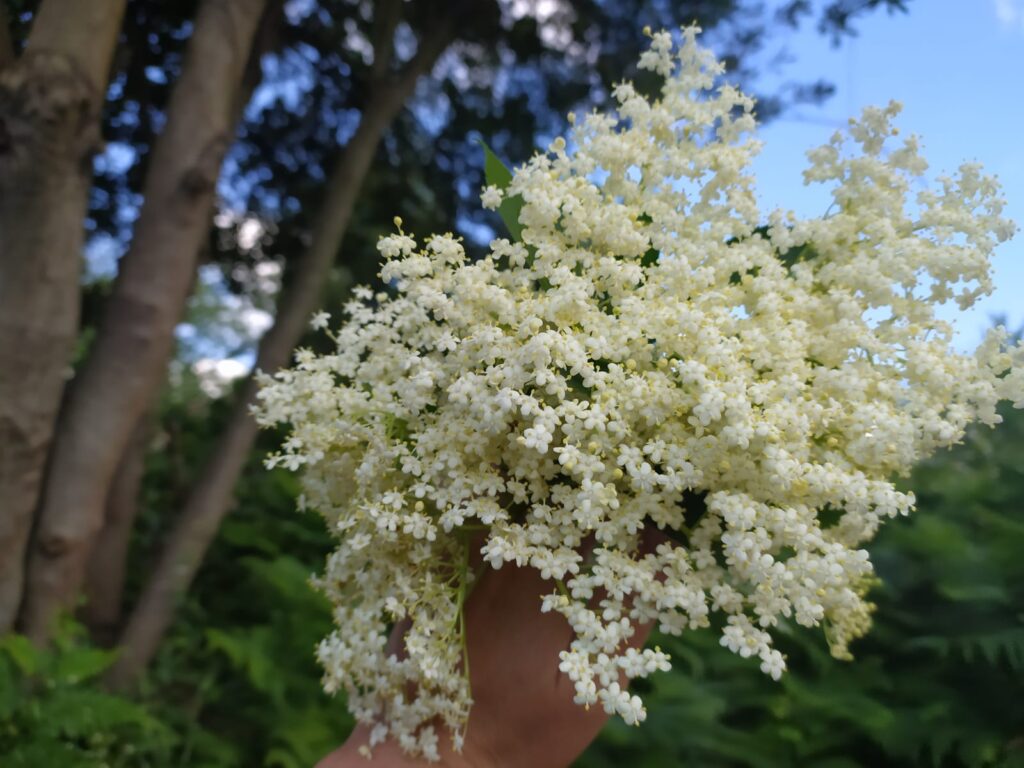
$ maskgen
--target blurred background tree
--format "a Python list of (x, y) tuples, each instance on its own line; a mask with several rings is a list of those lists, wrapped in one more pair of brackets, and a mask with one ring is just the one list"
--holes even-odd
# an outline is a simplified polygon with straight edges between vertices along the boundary
[[(296, 513), (292, 479), (261, 469), (274, 435), (258, 436), (247, 411), (254, 392), (247, 371), (284, 366), (315, 308), (338, 309), (353, 284), (375, 280), (377, 238), (400, 212), (411, 231), (459, 230), (472, 254), (486, 245), (497, 222), (476, 204), (483, 170), (478, 138), (515, 163), (564, 127), (564, 113), (600, 104), (616, 80), (631, 76), (643, 29), (701, 23), (746, 89), (758, 92), (754, 54), (774, 46), (776, 29), (809, 22), (840, 43), (864, 12), (905, 9), (901, 0), (794, 0), (771, 7), (743, 0), (668, 0), (445, 2), (430, 0), (205, 0), (164, 3), (147, 0), (4, 0), (0, 10), (0, 632), (17, 627), (46, 652), (9, 634), (0, 671), (0, 755), (5, 765), (85, 764), (140, 765), (309, 765), (348, 732), (344, 706), (322, 695), (310, 649), (331, 623), (326, 607), (305, 583), (330, 546), (319, 519)], [(679, 661), (676, 673), (651, 680), (651, 722), (636, 731), (612, 725), (580, 765), (1005, 765), (1024, 729), (1013, 714), (1024, 658), (1016, 509), (1023, 481), (1012, 459), (1024, 436), (1019, 418), (1013, 430), (974, 436), (969, 447), (922, 471), (922, 504), (938, 511), (892, 527), (875, 549), (884, 586), (878, 627), (851, 668), (826, 660), (820, 639), (793, 635), (793, 677), (774, 687), (703, 634), (665, 642)], [(798, 102), (828, 98), (829, 83), (798, 81), (760, 97), (759, 117), (768, 119)], [(63, 694), (102, 714), (97, 721), (57, 727)], [(57, 618), (74, 611), (86, 632)], [(142, 708), (105, 691), (130, 691)]]

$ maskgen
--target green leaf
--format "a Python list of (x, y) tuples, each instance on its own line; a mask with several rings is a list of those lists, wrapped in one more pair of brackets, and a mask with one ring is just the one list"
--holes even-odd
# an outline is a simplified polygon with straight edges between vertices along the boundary
[(789, 249), (784, 253), (780, 253), (778, 258), (787, 268), (791, 268), (798, 263), (811, 260), (817, 258), (818, 254), (812, 245), (808, 243), (803, 244)]
[[(484, 141), (480, 140), (480, 144), (484, 151), (485, 160), (484, 164), (485, 180), (488, 185), (492, 185), (503, 191), (507, 189), (513, 178), (512, 172), (491, 149)], [(520, 241), (523, 228), (519, 221), (519, 216), (524, 203), (520, 195), (506, 195), (498, 208), (498, 212), (512, 237), (515, 241)]]
[(330, 751), (332, 747), (343, 741), (354, 723), (344, 708), (335, 703), (329, 703), (326, 708), (314, 707), (282, 713), (273, 729), (271, 740), (275, 746), (267, 752), (264, 762), (264, 766), (278, 768), (301, 768), (315, 764), (320, 757)]
[(161, 723), (149, 714), (143, 707), (124, 698), (93, 690), (77, 689), (58, 689), (41, 701), (39, 727), (39, 732), (48, 737), (66, 736), (73, 737), (87, 737), (95, 733), (126, 726), (133, 726), (146, 732), (150, 739), (173, 741), (173, 734)]
[(273, 638), (271, 628), (260, 626), (233, 633), (211, 628), (206, 631), (207, 642), (212, 649), (223, 653), (236, 669), (243, 671), (248, 682), (257, 690), (267, 694), (276, 702), (283, 694), (283, 682), (272, 646)]
[(220, 538), (233, 548), (240, 550), (256, 550), (268, 555), (272, 555), (279, 551), (279, 546), (278, 542), (269, 538), (264, 527), (249, 520), (242, 520), (229, 518), (221, 529)]
[(11, 667), (11, 663), (0, 655), (0, 720), (9, 717), (15, 710), (19, 702), (19, 687), (17, 678)]
[(33, 675), (39, 667), (42, 655), (24, 635), (11, 634), (0, 639), (0, 650), (4, 651), (11, 658), (22, 673), (26, 675)]
[(100, 768), (102, 762), (96, 757), (91, 756), (57, 740), (35, 740), (29, 743), (16, 745), (13, 751), (2, 755), (2, 765), (6, 768), (38, 768), (42, 766), (61, 766), (61, 768)]
[(641, 266), (646, 267), (650, 267), (657, 264), (660, 254), (658, 250), (652, 247), (646, 251), (641, 260)]
[(501, 190), (505, 190), (512, 181), (513, 175), (511, 171), (493, 151), (486, 142), (481, 139), (479, 142), (484, 151), (485, 161), (484, 169), (486, 184), (495, 186)]
[(94, 677), (111, 665), (117, 656), (117, 652), (94, 648), (82, 647), (70, 649), (57, 657), (54, 670), (54, 677), (61, 682), (72, 684)]

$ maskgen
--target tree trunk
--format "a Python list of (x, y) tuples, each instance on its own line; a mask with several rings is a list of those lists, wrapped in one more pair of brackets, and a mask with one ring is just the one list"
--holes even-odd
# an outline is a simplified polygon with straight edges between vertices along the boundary
[(111, 647), (116, 641), (121, 621), (127, 561), (135, 522), (139, 511), (139, 496), (145, 469), (146, 449), (153, 431), (152, 419), (145, 415), (137, 424), (116, 472), (107, 498), (104, 523), (90, 554), (85, 583), (86, 600), (81, 616), (95, 642), (104, 647)]
[(145, 200), (129, 251), (121, 261), (119, 273), (89, 357), (76, 379), (61, 413), (58, 438), (53, 451), (30, 558), (22, 620), (26, 633), (38, 642), (47, 638), (55, 613), (72, 605), (81, 588), (91, 546), (101, 526), (108, 489), (136, 424), (162, 384), (173, 345), (173, 331), (187, 297), (201, 243), (207, 232), (220, 166), (233, 135), (236, 99), (257, 28), (267, 0), (205, 0), (200, 8), (182, 73), (169, 102), (166, 127), (156, 142), (143, 190)]
[[(254, 443), (258, 429), (249, 412), (258, 388), (251, 375), (243, 385), (229, 422), (196, 483), (120, 638), (121, 654), (105, 679), (114, 690), (125, 690), (134, 686), (157, 650), (178, 605), (199, 568), (203, 558), (231, 505), (233, 492)], [(359, 126), (328, 179), (326, 197), (318, 212), (310, 245), (282, 294), (275, 322), (260, 344), (255, 368), (271, 372), (287, 364), (291, 352), (303, 334), (341, 245), (360, 189), (381, 138), (415, 88), (420, 76), (430, 69), (451, 38), (452, 27), (445, 21), (424, 40), (416, 56), (397, 79), (382, 78), (361, 116)]]
[[(154, 431), (159, 395), (156, 391), (148, 409), (137, 423), (116, 471), (107, 496), (103, 526), (97, 537), (89, 557), (84, 587), (85, 602), (81, 615), (95, 643), (105, 647), (112, 646), (117, 640), (123, 615), (125, 583), (135, 523), (140, 511), (140, 494), (144, 473), (148, 443)], [(260, 23), (234, 105), (234, 124), (240, 120), (244, 109), (262, 78), (261, 56), (277, 47), (284, 0), (269, 0)], [(203, 263), (208, 249), (205, 244), (199, 251), (197, 263)], [(189, 295), (193, 292), (197, 273), (193, 271)], [(186, 308), (184, 304), (180, 309), (182, 316)]]
[(92, 175), (92, 157), (100, 143), (99, 115), (126, 0), (46, 0), (38, 11), (24, 54), (15, 62), (4, 22), (8, 65), (0, 70), (0, 633), (12, 629), (22, 597), (26, 551), (56, 417), (72, 357), (79, 321), (79, 283), (87, 197)]
[(10, 19), (5, 5), (0, 4), (0, 71), (1, 71), (16, 60), (15, 51), (10, 29)]

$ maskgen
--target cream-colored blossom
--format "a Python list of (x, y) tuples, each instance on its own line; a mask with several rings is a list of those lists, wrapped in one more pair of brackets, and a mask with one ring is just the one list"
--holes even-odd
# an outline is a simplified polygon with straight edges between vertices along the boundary
[(497, 187), (493, 185), (488, 185), (482, 190), (481, 197), (481, 204), (485, 209), (496, 210), (501, 204), (503, 197), (502, 191)]
[[(356, 719), (374, 725), (374, 741), (393, 737), (408, 751), (436, 758), (438, 720), (460, 741), (472, 700), (464, 672), (462, 606), (473, 585), (468, 550), (473, 530), (485, 529), (479, 555), (488, 566), (531, 565), (554, 583), (540, 607), (564, 615), (575, 636), (559, 660), (582, 705), (597, 704), (633, 723), (645, 719), (643, 704), (623, 683), (670, 666), (664, 652), (627, 648), (637, 622), (654, 621), (670, 635), (707, 626), (720, 615), (723, 644), (777, 679), (786, 666), (771, 637), (781, 620), (824, 629), (837, 657), (869, 627), (872, 606), (864, 599), (874, 573), (864, 546), (884, 520), (911, 511), (914, 497), (896, 490), (891, 479), (934, 451), (959, 441), (972, 420), (995, 425), (999, 400), (1024, 401), (1024, 348), (1008, 349), (1005, 330), (995, 329), (973, 355), (956, 352), (951, 325), (936, 318), (936, 306), (952, 300), (964, 309), (991, 290), (990, 254), (1013, 233), (995, 181), (971, 164), (926, 186), (916, 138), (896, 139), (897, 104), (869, 110), (808, 157), (807, 182), (828, 184), (834, 205), (823, 219), (797, 219), (791, 212), (759, 212), (749, 165), (757, 147), (752, 99), (719, 81), (723, 66), (697, 44), (691, 27), (676, 46), (670, 33), (656, 33), (639, 65), (666, 78), (656, 101), (623, 82), (613, 91), (618, 108), (574, 120), (569, 145), (561, 138), (516, 170), (508, 189), (483, 192), (487, 208), (519, 195), (522, 242), (497, 239), (484, 259), (471, 262), (452, 235), (433, 236), (423, 245), (400, 230), (379, 243), (390, 293), (356, 292), (330, 355), (298, 354), (295, 367), (264, 379), (257, 415), (263, 425), (290, 424), (290, 437), (270, 463), (301, 470), (304, 503), (322, 512), (339, 539), (318, 584), (333, 602), (338, 630), (318, 648), (327, 691), (344, 690)], [(388, 629), (400, 618), (409, 622), (403, 659), (387, 650)], [(671, 532), (671, 542), (640, 552), (639, 537), (652, 527)]]

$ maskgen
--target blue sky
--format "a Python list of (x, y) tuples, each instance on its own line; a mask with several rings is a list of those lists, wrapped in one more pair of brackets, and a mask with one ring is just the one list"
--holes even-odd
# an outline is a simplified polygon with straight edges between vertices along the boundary
[[(802, 186), (805, 150), (825, 142), (833, 131), (868, 104), (882, 105), (895, 98), (905, 106), (899, 122), (902, 133), (917, 133), (923, 140), (923, 154), (930, 163), (929, 175), (952, 171), (964, 160), (977, 161), (1001, 179), (1008, 204), (1005, 214), (1024, 227), (1024, 0), (910, 0), (908, 14), (875, 13), (858, 22), (858, 36), (835, 48), (811, 26), (791, 34), (784, 42), (793, 59), (775, 76), (763, 76), (761, 84), (769, 92), (774, 81), (824, 79), (836, 84), (836, 94), (821, 107), (797, 107), (760, 131), (766, 146), (755, 164), (764, 207), (789, 207), (806, 216), (819, 215), (829, 206), (826, 189)], [(1012, 330), (1024, 325), (1024, 231), (998, 249), (994, 260), (996, 291), (963, 316), (952, 306), (943, 316), (954, 320), (962, 347), (973, 347), (995, 314), (1005, 314)]]

